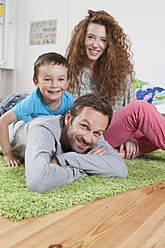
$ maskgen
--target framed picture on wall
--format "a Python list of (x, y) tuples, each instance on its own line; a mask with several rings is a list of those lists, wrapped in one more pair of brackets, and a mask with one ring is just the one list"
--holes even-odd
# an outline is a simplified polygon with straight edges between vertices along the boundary
[(56, 44), (56, 40), (57, 24), (57, 19), (51, 19), (53, 20), (49, 20), (35, 21), (30, 23), (30, 45), (43, 45)]

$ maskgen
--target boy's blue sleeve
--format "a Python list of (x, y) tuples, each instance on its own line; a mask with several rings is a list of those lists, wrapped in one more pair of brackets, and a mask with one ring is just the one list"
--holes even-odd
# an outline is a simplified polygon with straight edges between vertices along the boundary
[(74, 98), (72, 94), (70, 93), (68, 94), (72, 95), (70, 97), (70, 106), (71, 108), (74, 102)]
[(71, 108), (71, 106), (72, 106), (74, 102), (74, 98), (72, 94), (67, 91), (66, 90), (65, 94), (68, 100), (68, 102)]
[(62, 114), (62, 115), (66, 114), (67, 111), (70, 110), (70, 109), (72, 106), (74, 102), (74, 98), (72, 94), (67, 91), (66, 91), (64, 95), (63, 96), (63, 101), (61, 105), (61, 111), (63, 111), (63, 113), (59, 113), (57, 114)]
[(26, 122), (27, 122), (29, 118), (34, 111), (34, 106), (32, 98), (31, 100), (31, 95), (29, 95), (29, 96), (19, 102), (12, 108), (14, 112), (18, 119), (22, 120)]

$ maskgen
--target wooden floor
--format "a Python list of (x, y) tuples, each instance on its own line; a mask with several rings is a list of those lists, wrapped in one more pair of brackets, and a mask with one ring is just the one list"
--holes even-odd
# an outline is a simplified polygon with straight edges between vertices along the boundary
[(5, 248), (83, 248), (116, 248), (165, 248), (165, 181), (150, 186), (101, 199), (82, 205), (35, 218), (31, 218), (26, 220), (15, 223), (1, 216), (0, 219), (0, 247)]

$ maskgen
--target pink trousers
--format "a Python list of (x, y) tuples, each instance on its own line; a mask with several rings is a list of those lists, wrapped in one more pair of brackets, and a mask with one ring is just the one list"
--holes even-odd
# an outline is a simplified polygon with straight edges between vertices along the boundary
[(157, 110), (154, 106), (143, 100), (139, 100), (128, 104), (113, 114), (113, 118), (109, 127), (104, 133), (104, 137), (107, 142), (114, 148), (118, 147), (129, 139), (133, 135), (138, 142), (139, 146), (139, 151), (136, 157), (142, 154), (151, 152), (159, 148), (165, 150), (165, 119)]

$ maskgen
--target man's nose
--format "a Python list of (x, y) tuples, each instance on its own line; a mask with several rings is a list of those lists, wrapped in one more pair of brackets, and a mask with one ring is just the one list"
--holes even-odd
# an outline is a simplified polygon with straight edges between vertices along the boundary
[(88, 132), (84, 135), (84, 138), (85, 142), (89, 144), (90, 145), (94, 144), (93, 143), (93, 138), (92, 133)]

